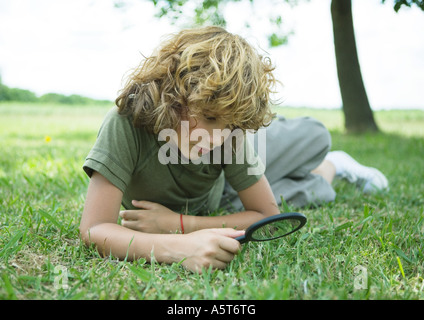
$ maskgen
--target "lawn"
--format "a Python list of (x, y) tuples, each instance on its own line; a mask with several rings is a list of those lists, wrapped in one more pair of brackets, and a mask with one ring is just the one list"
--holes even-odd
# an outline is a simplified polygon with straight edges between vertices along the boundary
[[(342, 115), (339, 110), (322, 110), (279, 108), (278, 112), (290, 116), (311, 115), (323, 121), (331, 131), (333, 138), (333, 149), (343, 149), (365, 164), (376, 166), (388, 176), (391, 191), (372, 195), (363, 195), (352, 186), (341, 181), (336, 182), (337, 197), (335, 202), (319, 208), (306, 208), (301, 211), (308, 217), (307, 225), (297, 233), (278, 241), (244, 244), (242, 251), (226, 269), (221, 271), (207, 271), (201, 275), (188, 272), (180, 264), (164, 265), (154, 262), (150, 264), (142, 260), (131, 262), (101, 257), (94, 249), (83, 246), (79, 241), (78, 228), (88, 181), (82, 169), (84, 159), (96, 139), (97, 131), (110, 105), (88, 106), (25, 105), (0, 103), (0, 299), (195, 299), (200, 300), (327, 299), (424, 299), (424, 255), (423, 250), (424, 212), (424, 111), (379, 111), (374, 114), (383, 133), (360, 136), (344, 135)], [(285, 205), (282, 210), (291, 210)]]

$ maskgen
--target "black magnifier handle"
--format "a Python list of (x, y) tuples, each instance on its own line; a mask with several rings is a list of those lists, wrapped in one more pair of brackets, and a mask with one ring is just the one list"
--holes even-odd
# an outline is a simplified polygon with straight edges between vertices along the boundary
[(245, 235), (243, 235), (234, 239), (240, 242), (240, 244), (242, 244), (246, 242), (246, 240), (247, 240)]

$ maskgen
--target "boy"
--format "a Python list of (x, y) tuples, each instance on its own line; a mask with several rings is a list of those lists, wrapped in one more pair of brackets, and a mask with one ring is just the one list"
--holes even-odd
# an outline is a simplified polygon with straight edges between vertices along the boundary
[[(118, 108), (110, 111), (103, 122), (96, 143), (84, 162), (84, 169), (91, 178), (80, 226), (81, 237), (87, 244), (94, 243), (100, 253), (124, 259), (145, 258), (148, 262), (153, 254), (158, 262), (172, 263), (183, 260), (182, 265), (191, 270), (199, 272), (204, 268), (225, 268), (241, 248), (235, 238), (240, 236), (249, 225), (265, 217), (280, 213), (276, 200), (282, 185), (292, 187), (284, 177), (286, 168), (292, 168), (288, 174), (290, 181), (302, 181), (300, 188), (309, 196), (302, 200), (302, 192), (296, 191), (292, 198), (295, 203), (329, 201), (335, 198), (330, 183), (337, 171), (333, 163), (324, 159), (330, 145), (328, 132), (317, 121), (302, 119), (296, 125), (281, 118), (271, 124), (265, 141), (270, 153), (266, 160), (266, 172), (264, 164), (244, 135), (247, 130), (256, 131), (269, 125), (273, 116), (270, 107), (270, 93), (276, 82), (270, 60), (260, 56), (245, 40), (218, 27), (208, 27), (192, 30), (184, 30), (165, 41), (152, 56), (146, 58), (132, 74), (116, 101)], [(203, 215), (227, 205), (239, 211), (223, 216)], [(309, 148), (312, 140), (303, 138), (304, 130), (309, 130), (309, 136), (316, 139), (313, 149)], [(290, 141), (297, 151), (287, 150), (282, 140)], [(289, 160), (286, 155), (299, 155), (295, 161)], [(119, 214), (122, 218), (121, 225), (117, 224)], [(127, 209), (120, 213), (121, 204)], [(272, 178), (273, 190), (267, 176)]]

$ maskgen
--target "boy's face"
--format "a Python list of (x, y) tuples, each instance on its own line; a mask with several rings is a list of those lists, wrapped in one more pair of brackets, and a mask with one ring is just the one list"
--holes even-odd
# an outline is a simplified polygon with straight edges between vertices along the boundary
[(228, 125), (220, 119), (206, 114), (200, 117), (194, 117), (184, 118), (177, 131), (178, 135), (178, 146), (182, 154), (186, 157), (192, 160), (195, 160), (208, 153), (215, 148), (222, 145), (231, 132)]

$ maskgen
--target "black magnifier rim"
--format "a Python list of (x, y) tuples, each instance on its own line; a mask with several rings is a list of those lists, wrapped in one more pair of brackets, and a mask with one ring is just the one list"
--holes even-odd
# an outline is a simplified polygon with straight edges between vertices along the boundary
[[(263, 241), (267, 241), (277, 239), (291, 234), (295, 232), (301, 228), (306, 224), (307, 220), (306, 216), (300, 213), (296, 212), (290, 212), (288, 213), (284, 213), (267, 217), (253, 224), (247, 228), (245, 234), (246, 238), (252, 241), (256, 241), (258, 242)], [(272, 238), (262, 239), (256, 239), (252, 237), (252, 234), (258, 229), (267, 224), (277, 221), (287, 220), (289, 219), (301, 221), (298, 227), (294, 229), (290, 232), (283, 235), (277, 236)]]

